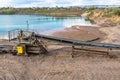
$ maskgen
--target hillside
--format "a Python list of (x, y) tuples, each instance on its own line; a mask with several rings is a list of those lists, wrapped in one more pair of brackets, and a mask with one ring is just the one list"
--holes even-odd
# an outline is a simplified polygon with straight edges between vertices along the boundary
[(97, 24), (101, 26), (106, 27), (118, 25), (120, 24), (120, 8), (112, 8), (108, 9), (97, 9), (89, 10), (83, 13), (82, 16), (84, 16), (90, 19), (91, 20), (93, 20), (95, 24)]

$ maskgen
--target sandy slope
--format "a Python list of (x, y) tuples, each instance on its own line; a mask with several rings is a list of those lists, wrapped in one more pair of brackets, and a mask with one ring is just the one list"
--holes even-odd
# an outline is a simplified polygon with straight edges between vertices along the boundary
[(108, 43), (120, 44), (120, 24), (119, 26), (111, 27), (105, 27), (100, 29), (100, 31), (101, 31), (107, 34), (108, 35), (104, 38), (106, 39), (101, 42)]

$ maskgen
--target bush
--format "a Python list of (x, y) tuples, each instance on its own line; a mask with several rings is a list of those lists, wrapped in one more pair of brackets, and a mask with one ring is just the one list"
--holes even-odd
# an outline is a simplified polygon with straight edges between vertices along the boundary
[(92, 7), (90, 7), (89, 6), (88, 11), (92, 11), (96, 9), (93, 5)]
[(5, 9), (7, 10), (3, 10), (2, 13), (5, 14), (14, 14), (14, 10), (12, 9)]
[(114, 14), (120, 16), (120, 8), (115, 8), (112, 10)]

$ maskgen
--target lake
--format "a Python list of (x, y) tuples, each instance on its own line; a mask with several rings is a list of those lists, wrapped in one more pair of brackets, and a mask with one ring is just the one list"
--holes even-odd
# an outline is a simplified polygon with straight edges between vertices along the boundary
[(6, 32), (10, 30), (17, 29), (28, 29), (36, 31), (43, 32), (54, 30), (62, 29), (68, 27), (70, 27), (74, 25), (91, 25), (91, 22), (82, 17), (57, 17), (49, 16), (33, 15), (0, 15), (0, 35), (5, 35), (5, 31)]

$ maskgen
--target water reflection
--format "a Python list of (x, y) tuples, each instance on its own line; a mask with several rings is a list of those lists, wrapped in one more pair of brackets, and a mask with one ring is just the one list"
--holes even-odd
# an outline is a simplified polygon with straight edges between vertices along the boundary
[(91, 22), (90, 21), (86, 21), (85, 18), (77, 17), (60, 17), (44, 16), (28, 15), (0, 15), (0, 30), (3, 31), (15, 29), (18, 28), (16, 29), (20, 28), (25, 29), (27, 26), (26, 22), (27, 20), (29, 21), (29, 25), (30, 29), (37, 29), (35, 30), (42, 29), (47, 29), (45, 30), (52, 29), (50, 30), (54, 29), (68, 27), (75, 25), (91, 25)]
[(87, 21), (83, 18), (79, 18), (81, 19), (69, 19), (71, 20), (68, 19), (64, 20), (63, 23), (65, 27), (70, 27), (76, 25), (81, 25), (79, 26), (87, 25), (91, 25), (91, 22), (89, 21)]
[(36, 31), (40, 31), (42, 32), (50, 30), (59, 29), (67, 27), (70, 27), (74, 25), (91, 25), (91, 22), (90, 21), (85, 19), (86, 18), (78, 17), (58, 17), (48, 16), (32, 15), (0, 15), (0, 32), (3, 31), (7, 31), (15, 29), (27, 29), (27, 25), (26, 21), (30, 22), (29, 23), (29, 29), (35, 30)]

